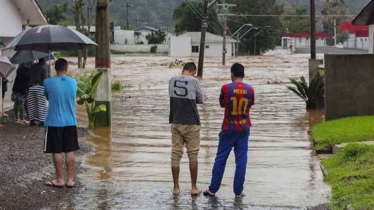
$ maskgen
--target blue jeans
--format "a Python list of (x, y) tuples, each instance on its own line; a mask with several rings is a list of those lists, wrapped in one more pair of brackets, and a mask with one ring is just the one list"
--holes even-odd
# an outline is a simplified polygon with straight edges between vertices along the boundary
[(225, 170), (226, 162), (233, 147), (234, 147), (235, 158), (236, 166), (234, 182), (233, 190), (236, 195), (241, 195), (243, 191), (244, 187), (245, 177), (247, 165), (248, 142), (249, 138), (250, 132), (249, 130), (240, 132), (236, 131), (226, 131), (222, 130), (219, 135), (219, 142), (218, 149), (214, 165), (213, 167), (211, 185), (210, 183), (209, 189), (212, 193), (216, 193), (220, 188), (223, 176)]

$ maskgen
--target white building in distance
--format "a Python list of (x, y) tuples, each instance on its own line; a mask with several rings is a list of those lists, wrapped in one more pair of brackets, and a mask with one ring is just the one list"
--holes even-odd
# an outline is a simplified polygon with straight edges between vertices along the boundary
[[(200, 52), (201, 32), (188, 32), (176, 37), (171, 37), (170, 42), (170, 48), (169, 55), (173, 57), (192, 56), (198, 56)], [(214, 57), (222, 56), (223, 46), (223, 38), (224, 37), (207, 32), (206, 35), (205, 56), (209, 56)], [(226, 43), (227, 56), (232, 56), (235, 51), (235, 46), (236, 40), (227, 36)]]

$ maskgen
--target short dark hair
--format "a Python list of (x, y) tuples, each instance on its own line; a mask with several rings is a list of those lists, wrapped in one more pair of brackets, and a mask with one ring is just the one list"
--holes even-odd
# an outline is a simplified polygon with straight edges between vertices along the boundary
[(38, 59), (39, 63), (42, 63), (46, 62), (46, 58), (42, 58)]
[(245, 68), (242, 64), (238, 63), (234, 63), (231, 68), (231, 73), (236, 77), (244, 78), (244, 74), (245, 76), (244, 72)]
[(61, 58), (57, 60), (55, 64), (55, 67), (56, 71), (67, 71), (68, 67), (68, 62), (64, 59)]
[(197, 67), (196, 69), (196, 66), (194, 62), (189, 62), (185, 64), (183, 70), (184, 71), (188, 71), (192, 72), (196, 71)]

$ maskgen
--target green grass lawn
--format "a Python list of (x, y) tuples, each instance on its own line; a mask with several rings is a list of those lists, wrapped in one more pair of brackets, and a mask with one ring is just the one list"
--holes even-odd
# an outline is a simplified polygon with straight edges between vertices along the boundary
[(353, 142), (370, 141), (374, 141), (374, 116), (366, 116), (364, 117), (354, 117), (341, 119), (327, 122), (316, 125), (312, 128), (312, 133), (314, 138), (317, 142), (317, 149), (325, 148), (331, 146), (335, 144)]
[(331, 207), (333, 209), (343, 210), (347, 205), (351, 205), (356, 210), (370, 210), (374, 209), (374, 146), (351, 144), (346, 147), (336, 155), (322, 161), (322, 163), (327, 171), (327, 175), (324, 180), (332, 186)]

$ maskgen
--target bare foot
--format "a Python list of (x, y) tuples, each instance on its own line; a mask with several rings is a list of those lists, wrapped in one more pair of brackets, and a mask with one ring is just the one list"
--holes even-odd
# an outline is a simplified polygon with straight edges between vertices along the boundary
[(173, 195), (179, 195), (180, 193), (180, 189), (178, 188), (174, 188), (173, 191)]
[(64, 185), (64, 182), (56, 180), (52, 180), (54, 181), (50, 181), (43, 183), (48, 186), (61, 188), (64, 187), (65, 183)]
[(73, 181), (68, 181), (66, 184), (66, 187), (68, 188), (72, 188), (76, 185), (75, 184)]
[(197, 188), (193, 188), (191, 191), (191, 195), (194, 196), (198, 195), (203, 191), (201, 190), (200, 189), (196, 187)]

